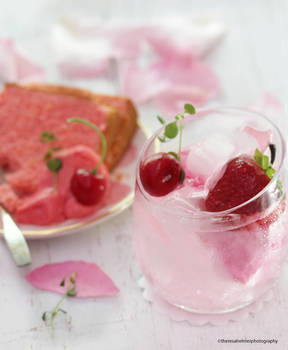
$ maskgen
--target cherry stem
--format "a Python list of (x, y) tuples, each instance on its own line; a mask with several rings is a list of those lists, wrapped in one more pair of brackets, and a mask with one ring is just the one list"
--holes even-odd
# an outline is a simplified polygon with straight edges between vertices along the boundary
[(99, 168), (104, 161), (106, 154), (107, 150), (107, 146), (106, 139), (104, 135), (98, 127), (94, 124), (84, 119), (78, 118), (71, 118), (67, 119), (67, 121), (68, 123), (73, 122), (77, 122), (86, 125), (90, 127), (95, 131), (96, 131), (100, 138), (102, 144), (101, 157), (100, 161), (99, 162), (95, 168), (91, 171), (92, 174), (96, 174)]

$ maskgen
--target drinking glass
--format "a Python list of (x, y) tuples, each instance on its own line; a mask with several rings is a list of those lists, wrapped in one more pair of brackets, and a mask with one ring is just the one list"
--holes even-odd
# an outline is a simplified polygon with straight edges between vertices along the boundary
[[(285, 172), (284, 168), (285, 152), (285, 144), (278, 128), (271, 121), (261, 114), (252, 110), (235, 108), (204, 109), (191, 116), (186, 116), (183, 120), (183, 136), (181, 158), (181, 164), (186, 173), (185, 181), (169, 194), (161, 197), (152, 196), (144, 189), (140, 176), (141, 163), (154, 153), (172, 151), (177, 152), (179, 145), (178, 137), (162, 144), (157, 137), (164, 132), (164, 125), (147, 140), (140, 153), (137, 167), (135, 197), (133, 209), (133, 239), (136, 258), (144, 275), (156, 294), (168, 302), (186, 310), (199, 313), (222, 313), (235, 311), (255, 301), (274, 285), (278, 278), (287, 254), (287, 237), (288, 229)], [(205, 210), (205, 199), (210, 187), (230, 159), (241, 154), (253, 155), (256, 148), (265, 148), (265, 152), (271, 159), (267, 138), (276, 150), (275, 160), (273, 160), (274, 175), (266, 187), (252, 198), (236, 207), (220, 212), (209, 212)], [(249, 208), (256, 200), (262, 209), (255, 213), (249, 214)]]

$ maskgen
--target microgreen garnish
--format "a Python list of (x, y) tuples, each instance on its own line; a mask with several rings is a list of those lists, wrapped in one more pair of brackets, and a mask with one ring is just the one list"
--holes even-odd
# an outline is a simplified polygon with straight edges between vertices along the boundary
[[(275, 159), (276, 153), (276, 147), (274, 144), (270, 144), (269, 146), (271, 154), (271, 161), (270, 161), (268, 156), (263, 154), (259, 149), (256, 149), (254, 153), (254, 159), (257, 163), (265, 172), (267, 176), (271, 179), (272, 179), (276, 171), (275, 170), (272, 166), (273, 163)], [(282, 184), (281, 180), (277, 180), (276, 184), (281, 194), (283, 193)]]
[(54, 334), (54, 320), (58, 313), (61, 312), (65, 314), (68, 312), (61, 308), (60, 307), (60, 306), (67, 296), (73, 297), (77, 294), (75, 277), (77, 273), (73, 272), (70, 277), (65, 277), (61, 282), (59, 285), (64, 288), (67, 281), (68, 279), (68, 283), (64, 294), (52, 310), (53, 311), (47, 311), (42, 314), (42, 319), (44, 322), (49, 321), (49, 325), (51, 334), (52, 337)]
[[(168, 153), (172, 155), (178, 160), (180, 160), (181, 152), (182, 141), (183, 125), (182, 121), (185, 117), (183, 113), (179, 113), (174, 117), (174, 121), (173, 121), (169, 123), (165, 126), (163, 135), (159, 135), (158, 138), (161, 142), (166, 142), (172, 139), (174, 139), (179, 133), (179, 145), (178, 154), (174, 152), (170, 152)], [(190, 104), (185, 104), (184, 107), (184, 113), (192, 115), (196, 113), (195, 107)], [(162, 117), (158, 115), (157, 118), (162, 125), (165, 124), (165, 119)]]
[(195, 107), (193, 105), (189, 104), (186, 104), (184, 105), (185, 113), (191, 114), (191, 115), (196, 113)]
[(44, 159), (46, 163), (47, 168), (53, 173), (54, 179), (54, 188), (56, 192), (57, 190), (57, 186), (58, 180), (57, 175), (59, 171), (62, 167), (62, 161), (59, 159), (54, 157), (54, 152), (55, 152), (61, 149), (61, 147), (52, 145), (52, 142), (57, 140), (57, 139), (53, 133), (49, 131), (44, 131), (41, 135), (40, 141), (43, 143), (47, 143), (50, 147), (48, 151), (44, 156)]
[(52, 141), (56, 140), (56, 138), (52, 132), (48, 131), (44, 131), (41, 135), (41, 142), (45, 143), (49, 143), (48, 144)]
[(92, 174), (96, 174), (101, 165), (104, 161), (106, 156), (107, 149), (107, 145), (105, 136), (104, 135), (101, 131), (96, 125), (92, 123), (87, 120), (78, 118), (70, 118), (66, 120), (69, 123), (73, 122), (77, 122), (88, 126), (94, 130), (95, 131), (96, 131), (100, 138), (102, 146), (101, 155), (101, 156), (100, 160), (96, 166), (91, 172)]

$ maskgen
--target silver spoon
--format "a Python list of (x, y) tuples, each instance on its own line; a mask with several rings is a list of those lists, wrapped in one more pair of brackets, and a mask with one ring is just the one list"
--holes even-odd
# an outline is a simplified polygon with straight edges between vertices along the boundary
[[(2, 219), (3, 233), (4, 238), (12, 256), (17, 266), (24, 266), (31, 263), (31, 256), (29, 248), (25, 238), (20, 230), (11, 216), (0, 204), (1, 218)], [(6, 183), (5, 175), (0, 167), (0, 183)]]
[(25, 238), (13, 219), (6, 211), (2, 206), (1, 211), (3, 230), (3, 235), (7, 245), (14, 260), (17, 266), (24, 266), (31, 263), (31, 256), (29, 248)]

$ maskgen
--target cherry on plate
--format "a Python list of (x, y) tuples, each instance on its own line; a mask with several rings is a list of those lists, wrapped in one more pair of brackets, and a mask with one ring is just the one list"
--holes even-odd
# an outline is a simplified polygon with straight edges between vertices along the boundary
[(70, 187), (71, 191), (78, 202), (84, 205), (91, 206), (95, 205), (101, 202), (104, 197), (107, 187), (107, 183), (105, 178), (103, 174), (99, 171), (95, 174), (92, 172), (85, 169), (77, 169), (73, 175), (71, 180)]

